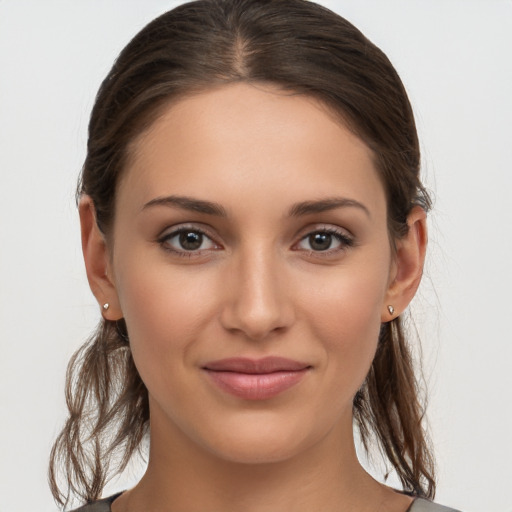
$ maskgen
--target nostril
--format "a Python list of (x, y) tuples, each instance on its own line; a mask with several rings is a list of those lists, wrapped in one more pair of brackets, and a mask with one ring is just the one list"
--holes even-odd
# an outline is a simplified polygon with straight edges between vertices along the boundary
[(248, 338), (254, 340), (260, 340), (269, 336), (282, 333), (288, 329), (291, 324), (292, 315), (286, 312), (286, 307), (282, 304), (275, 308), (255, 309), (244, 308), (243, 304), (239, 303), (230, 308), (226, 308), (221, 318), (223, 326), (228, 330), (241, 332)]

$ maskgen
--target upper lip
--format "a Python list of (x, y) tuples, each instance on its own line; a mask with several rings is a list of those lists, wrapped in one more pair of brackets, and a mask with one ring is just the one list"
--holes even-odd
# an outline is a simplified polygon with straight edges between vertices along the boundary
[(223, 359), (209, 362), (203, 366), (204, 369), (214, 371), (220, 371), (251, 374), (265, 374), (283, 371), (298, 371), (306, 369), (311, 366), (302, 362), (280, 357), (270, 356), (259, 359), (255, 359), (239, 357)]

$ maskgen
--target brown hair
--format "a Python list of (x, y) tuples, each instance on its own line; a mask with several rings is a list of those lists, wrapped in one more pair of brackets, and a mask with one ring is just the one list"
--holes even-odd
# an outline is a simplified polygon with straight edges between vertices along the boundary
[[(332, 111), (371, 148), (387, 194), (389, 237), (395, 241), (407, 232), (407, 217), (413, 206), (419, 205), (427, 211), (431, 205), (428, 196), (419, 179), (419, 147), (413, 114), (404, 88), (395, 70), (385, 55), (349, 22), (325, 8), (305, 0), (200, 0), (182, 5), (152, 21), (123, 50), (99, 90), (90, 120), (87, 153), (77, 194), (88, 194), (94, 202), (99, 228), (108, 236), (113, 221), (116, 187), (129, 155), (130, 142), (153, 122), (168, 103), (183, 96), (219, 85), (236, 82), (263, 82), (275, 84), (290, 92), (312, 96), (324, 103)], [(70, 493), (88, 500), (98, 499), (109, 477), (122, 471), (148, 431), (149, 415), (147, 391), (134, 365), (124, 322), (103, 321), (98, 330), (74, 356), (68, 366), (66, 395), (69, 417), (52, 450), (49, 477), (54, 498), (61, 504), (67, 503)], [(366, 448), (374, 436), (396, 472), (405, 490), (419, 496), (433, 497), (435, 489), (433, 460), (422, 425), (423, 409), (401, 318), (382, 325), (377, 353), (365, 383), (354, 399), (354, 417)], [(59, 471), (65, 472), (67, 486), (64, 491), (56, 484)]]

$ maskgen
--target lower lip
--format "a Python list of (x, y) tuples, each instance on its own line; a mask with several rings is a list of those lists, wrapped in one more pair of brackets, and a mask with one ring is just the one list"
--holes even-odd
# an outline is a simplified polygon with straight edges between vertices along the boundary
[(281, 371), (263, 374), (252, 374), (222, 371), (218, 371), (206, 370), (211, 379), (220, 389), (239, 398), (247, 400), (264, 400), (272, 398), (284, 392), (299, 383), (307, 373), (308, 369), (294, 371)]

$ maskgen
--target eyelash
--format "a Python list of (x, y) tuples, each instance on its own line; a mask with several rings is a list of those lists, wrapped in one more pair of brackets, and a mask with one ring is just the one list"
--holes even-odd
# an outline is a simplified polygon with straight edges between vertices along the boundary
[(192, 258), (201, 256), (204, 251), (208, 251), (212, 249), (187, 250), (183, 249), (179, 250), (174, 249), (168, 245), (168, 241), (184, 233), (191, 233), (198, 234), (212, 242), (215, 246), (220, 247), (220, 245), (216, 243), (208, 233), (197, 227), (191, 227), (183, 226), (158, 238), (157, 241), (163, 249), (179, 257)]
[[(354, 246), (355, 242), (353, 238), (348, 235), (343, 231), (333, 228), (323, 227), (319, 227), (302, 236), (298, 242), (294, 244), (294, 247), (310, 237), (317, 234), (331, 235), (339, 242), (340, 246), (334, 249), (330, 248), (323, 250), (304, 250), (309, 256), (318, 257), (328, 257)], [(194, 226), (183, 226), (158, 238), (157, 241), (163, 249), (179, 257), (191, 258), (200, 256), (205, 252), (213, 249), (185, 250), (187, 249), (178, 250), (171, 248), (168, 244), (170, 240), (184, 233), (192, 233), (197, 234), (207, 239), (216, 246), (215, 250), (220, 247), (206, 231)]]
[(355, 245), (355, 240), (343, 231), (334, 228), (324, 227), (320, 227), (309, 232), (304, 236), (302, 237), (296, 245), (316, 234), (320, 234), (329, 235), (335, 238), (339, 242), (340, 246), (336, 248), (331, 248), (324, 250), (306, 250), (307, 254), (314, 257), (330, 257), (346, 250)]

